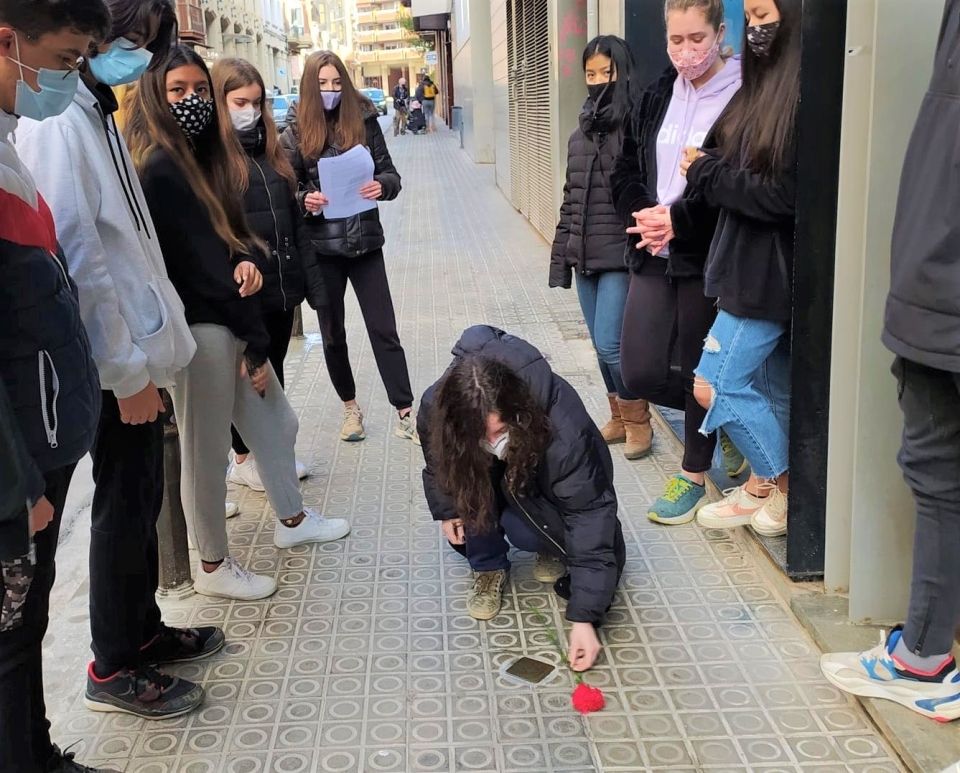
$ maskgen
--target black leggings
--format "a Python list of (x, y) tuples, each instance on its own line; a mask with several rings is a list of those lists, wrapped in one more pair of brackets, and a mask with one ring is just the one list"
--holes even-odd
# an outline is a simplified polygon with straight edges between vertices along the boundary
[[(295, 308), (273, 312), (265, 312), (263, 316), (264, 322), (269, 338), (268, 359), (273, 368), (282, 387), (284, 385), (284, 362), (289, 346), (292, 331)], [(231, 425), (232, 445), (235, 454), (245, 455), (251, 453), (236, 428)]]
[[(705, 472), (711, 468), (716, 441), (715, 433), (705, 437), (699, 431), (706, 413), (693, 396), (694, 370), (699, 362), (704, 342), (716, 315), (714, 300), (704, 297), (703, 277), (668, 278), (665, 274), (666, 260), (649, 257), (639, 273), (632, 274), (625, 307), (621, 346), (621, 372), (626, 387), (634, 394), (653, 403), (685, 412), (683, 469), (692, 473)], [(679, 370), (671, 367), (679, 359)]]
[(345, 311), (344, 298), (348, 281), (352, 284), (358, 300), (379, 372), (391, 404), (398, 410), (408, 409), (414, 404), (406, 358), (398, 336), (396, 319), (385, 268), (382, 249), (378, 249), (358, 257), (320, 257), (319, 261), (326, 287), (329, 305), (317, 310), (323, 342), (325, 359), (332, 384), (343, 403), (356, 399), (356, 387), (350, 363), (345, 326)]

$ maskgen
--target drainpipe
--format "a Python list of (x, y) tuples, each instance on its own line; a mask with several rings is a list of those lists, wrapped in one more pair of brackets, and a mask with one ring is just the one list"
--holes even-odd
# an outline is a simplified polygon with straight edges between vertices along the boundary
[(599, 34), (598, 11), (599, 0), (587, 0), (587, 9), (586, 13), (587, 25), (587, 41), (591, 40)]

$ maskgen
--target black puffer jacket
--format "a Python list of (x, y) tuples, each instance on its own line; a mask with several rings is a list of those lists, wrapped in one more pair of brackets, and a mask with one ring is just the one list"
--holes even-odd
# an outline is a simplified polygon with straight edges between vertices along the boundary
[(611, 178), (621, 146), (622, 136), (620, 127), (611, 123), (611, 107), (607, 104), (598, 110), (592, 99), (587, 98), (579, 118), (579, 127), (569, 137), (566, 183), (564, 189), (564, 198), (551, 254), (549, 286), (569, 288), (572, 282), (572, 272), (574, 268), (586, 275), (600, 272), (625, 270), (624, 257), (627, 241), (624, 227), (614, 205)]
[(298, 203), (288, 181), (277, 172), (266, 157), (266, 135), (262, 121), (256, 128), (238, 133), (238, 138), (248, 157), (249, 184), (244, 198), (245, 213), (251, 230), (269, 245), (270, 258), (263, 265), (264, 286), (259, 294), (262, 310), (267, 313), (296, 308), (307, 295), (313, 308), (326, 304), (323, 283)]
[[(613, 466), (609, 450), (575, 390), (565, 380), (554, 374), (540, 352), (529, 343), (495, 328), (481, 325), (466, 330), (452, 352), (457, 359), (474, 354), (503, 362), (526, 383), (549, 416), (552, 437), (541, 461), (533, 490), (515, 498), (503, 485), (500, 492), (509, 504), (527, 517), (542, 537), (545, 549), (551, 548), (564, 562), (571, 577), (571, 595), (565, 615), (569, 621), (599, 623), (611, 602), (625, 563), (625, 547), (617, 511), (617, 499), (613, 484)], [(433, 473), (429, 443), (424, 442), (424, 491), (434, 520), (447, 520), (457, 517), (452, 498), (439, 488)], [(418, 418), (420, 436), (427, 439), (437, 382), (424, 393)]]
[[(357, 257), (381, 248), (385, 240), (377, 208), (348, 218), (329, 220), (321, 214), (308, 216), (303, 210), (310, 238), (318, 258), (328, 257)], [(394, 166), (378, 121), (378, 114), (371, 102), (365, 105), (366, 146), (374, 159), (374, 178), (383, 188), (382, 201), (395, 199), (401, 189), (400, 176)], [(291, 106), (287, 117), (288, 129), (281, 137), (281, 141), (303, 190), (298, 196), (301, 208), (306, 191), (320, 191), (317, 158), (305, 158), (299, 149), (298, 103)], [(328, 157), (339, 155), (344, 150), (330, 145), (321, 156)]]
[[(657, 205), (658, 172), (657, 165), (657, 139), (672, 98), (678, 71), (672, 66), (645, 91), (624, 136), (623, 146), (611, 182), (621, 227), (635, 226), (633, 212)], [(683, 197), (670, 207), (675, 236), (670, 243), (666, 274), (673, 277), (701, 276), (718, 218), (718, 209), (710, 205), (688, 185)], [(625, 261), (632, 272), (639, 272), (646, 259), (653, 257), (647, 250), (637, 250), (638, 237), (631, 235)], [(712, 137), (708, 137), (707, 144), (712, 143)]]

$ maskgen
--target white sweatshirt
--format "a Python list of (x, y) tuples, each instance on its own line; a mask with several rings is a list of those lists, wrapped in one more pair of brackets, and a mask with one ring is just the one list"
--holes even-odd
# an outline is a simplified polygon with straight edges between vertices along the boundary
[(172, 387), (177, 372), (191, 362), (196, 346), (184, 316), (184, 307), (168, 276), (142, 189), (125, 143), (112, 117), (105, 118), (97, 98), (82, 81), (73, 102), (62, 115), (40, 122), (22, 118), (16, 131), (16, 148), (53, 213), (59, 239), (71, 273), (78, 286), (81, 315), (89, 337), (103, 387), (122, 399), (136, 394), (151, 381), (158, 387)]

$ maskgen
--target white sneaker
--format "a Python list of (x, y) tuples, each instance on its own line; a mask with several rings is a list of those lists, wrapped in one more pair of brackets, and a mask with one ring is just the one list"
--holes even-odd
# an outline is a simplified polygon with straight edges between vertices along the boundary
[(296, 459), (296, 471), (298, 480), (303, 480), (309, 476), (309, 470), (306, 464), (303, 463)]
[(255, 491), (260, 492), (265, 491), (256, 463), (255, 459), (249, 456), (243, 464), (238, 463), (234, 460), (230, 467), (228, 475), (228, 482), (238, 485), (246, 486)]
[(225, 501), (225, 515), (226, 519), (230, 519), (239, 515), (239, 507), (236, 502), (229, 501)]
[(787, 514), (788, 500), (786, 495), (775, 486), (763, 502), (762, 506), (753, 516), (751, 525), (755, 532), (763, 536), (772, 537), (787, 534)]
[(416, 417), (412, 411), (404, 417), (398, 418), (398, 422), (393, 433), (398, 437), (411, 440), (417, 445), (421, 445), (421, 441), (419, 437), (416, 425)]
[(345, 537), (351, 530), (350, 524), (344, 519), (334, 518), (327, 518), (310, 508), (304, 508), (305, 517), (297, 527), (287, 527), (278, 519), (275, 526), (274, 545), (279, 548), (289, 548), (300, 544), (320, 543), (334, 541)]
[(203, 595), (238, 600), (259, 600), (273, 595), (277, 589), (277, 584), (274, 578), (251, 573), (245, 569), (232, 557), (228, 555), (214, 573), (207, 573), (200, 564), (193, 583), (196, 592)]
[(702, 527), (726, 529), (751, 524), (754, 514), (761, 509), (765, 500), (754, 496), (747, 492), (745, 486), (741, 486), (723, 491), (724, 498), (720, 501), (703, 506), (697, 511), (697, 521)]

